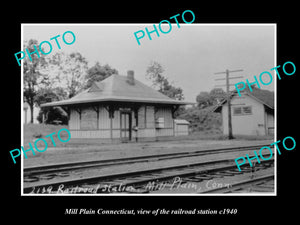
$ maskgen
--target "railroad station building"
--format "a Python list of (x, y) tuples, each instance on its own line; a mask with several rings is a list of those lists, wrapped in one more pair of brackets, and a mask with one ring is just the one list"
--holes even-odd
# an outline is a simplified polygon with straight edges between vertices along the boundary
[[(240, 97), (236, 91), (234, 91), (231, 96), (231, 104), (232, 126), (232, 131), (233, 135), (274, 135), (274, 92), (269, 91), (255, 88), (252, 93), (249, 90), (241, 92), (241, 96)], [(214, 110), (216, 112), (221, 112), (222, 116), (223, 134), (228, 135), (228, 105), (227, 100), (223, 100)]]
[[(77, 138), (83, 138), (125, 141), (136, 141), (145, 139), (156, 140), (160, 137), (167, 137), (179, 135), (188, 135), (188, 129), (181, 129), (177, 132), (174, 114), (180, 105), (186, 105), (186, 102), (174, 100), (168, 97), (135, 79), (133, 71), (128, 71), (127, 76), (117, 75), (112, 75), (105, 79), (99, 82), (94, 82), (91, 87), (78, 94), (70, 99), (42, 104), (41, 107), (61, 107), (68, 113), (69, 119), (69, 129), (72, 139)], [(185, 127), (189, 126), (186, 122)]]

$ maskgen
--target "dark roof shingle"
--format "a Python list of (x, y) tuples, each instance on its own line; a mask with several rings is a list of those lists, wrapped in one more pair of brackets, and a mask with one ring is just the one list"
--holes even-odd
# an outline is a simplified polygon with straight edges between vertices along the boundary
[(260, 100), (262, 103), (271, 108), (274, 109), (274, 92), (269, 91), (267, 90), (255, 88), (252, 92), (251, 92), (247, 90), (248, 94), (249, 94)]
[[(275, 106), (274, 97), (274, 92), (273, 92), (266, 90), (257, 88), (253, 88), (251, 93), (248, 87), (241, 91), (241, 94), (246, 94), (253, 98), (257, 100), (269, 108), (274, 110), (274, 104)], [(227, 102), (227, 101), (225, 98), (223, 101), (213, 107), (212, 111), (216, 112), (220, 112), (221, 108), (221, 106)], [(235, 90), (231, 92), (231, 98), (234, 96), (238, 96), (238, 94), (236, 90)]]
[(54, 106), (59, 106), (76, 104), (96, 102), (111, 101), (134, 102), (154, 103), (169, 104), (180, 105), (189, 104), (189, 103), (172, 99), (135, 79), (133, 84), (127, 83), (127, 77), (119, 75), (112, 75), (107, 78), (99, 82), (95, 82), (89, 89), (83, 91), (72, 98), (66, 100), (42, 104), (41, 107)]

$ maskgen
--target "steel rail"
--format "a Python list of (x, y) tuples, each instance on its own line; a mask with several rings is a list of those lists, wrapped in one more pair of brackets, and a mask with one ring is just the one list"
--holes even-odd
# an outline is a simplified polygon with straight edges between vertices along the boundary
[(119, 165), (131, 163), (142, 162), (154, 160), (162, 160), (179, 158), (186, 157), (199, 156), (209, 154), (216, 154), (220, 153), (233, 152), (238, 150), (243, 151), (251, 150), (257, 148), (262, 147), (266, 145), (258, 145), (254, 146), (245, 146), (230, 148), (213, 149), (205, 150), (200, 150), (189, 152), (166, 153), (166, 154), (139, 156), (114, 159), (87, 161), (77, 162), (71, 163), (55, 164), (42, 166), (28, 167), (23, 170), (25, 176), (35, 175), (48, 173), (65, 171), (77, 169), (91, 168), (94, 167), (106, 166)]
[[(208, 168), (206, 168), (200, 171), (199, 172), (196, 167), (194, 171), (183, 171), (172, 174), (165, 174), (167, 175), (162, 174), (161, 176), (157, 177), (150, 178), (146, 178), (140, 177), (144, 179), (130, 181), (126, 181), (122, 183), (122, 186), (133, 186), (140, 185), (155, 181), (156, 182), (161, 182), (167, 180), (169, 180), (176, 177), (185, 178), (197, 175), (204, 175), (217, 172), (229, 170), (233, 170), (237, 169), (235, 164), (231, 164), (231, 165), (224, 166), (220, 166)], [(110, 190), (121, 185), (117, 183), (115, 184), (110, 184)], [(251, 169), (249, 170), (244, 170), (240, 172), (241, 174), (247, 172), (251, 171)], [(265, 161), (260, 164), (262, 165), (268, 162), (265, 162)]]
[[(169, 175), (164, 175), (159, 177), (155, 177), (144, 179), (140, 179), (133, 181), (125, 182), (125, 185), (139, 184), (151, 181), (157, 180), (170, 179), (171, 177), (184, 176), (209, 172), (218, 171), (226, 169), (237, 169), (236, 164), (232, 162), (235, 159), (227, 159), (223, 160), (219, 160), (197, 163), (184, 164), (180, 165), (172, 166), (168, 166), (143, 170), (127, 172), (115, 173), (106, 175), (94, 176), (82, 178), (68, 179), (60, 181), (29, 185), (23, 188), (23, 193), (28, 193), (35, 188), (45, 188), (50, 186), (54, 189), (59, 187), (61, 184), (65, 187), (84, 184), (88, 183), (93, 184), (101, 182), (114, 182), (113, 179), (117, 179), (118, 180), (126, 178), (129, 179), (133, 176), (146, 176), (152, 173), (166, 171), (164, 172), (170, 171), (176, 169), (191, 169), (188, 171), (179, 172)], [(217, 167), (211, 164), (229, 163), (227, 162), (231, 162), (230, 165), (224, 165)], [(202, 168), (199, 172), (199, 168), (192, 168), (195, 167), (199, 167), (208, 166), (212, 166), (209, 168)], [(269, 162), (273, 162), (273, 160), (266, 161), (262, 161), (261, 164)], [(246, 165), (243, 166), (246, 167)]]

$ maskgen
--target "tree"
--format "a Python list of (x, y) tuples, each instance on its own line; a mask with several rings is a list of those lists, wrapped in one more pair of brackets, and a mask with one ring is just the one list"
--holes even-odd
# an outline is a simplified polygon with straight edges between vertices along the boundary
[(223, 101), (226, 97), (226, 93), (220, 88), (215, 88), (208, 92), (201, 92), (197, 95), (196, 100), (198, 105), (187, 109), (180, 114), (179, 118), (185, 119), (190, 122), (191, 129), (194, 131), (208, 131), (214, 133), (221, 133), (221, 126), (222, 124), (221, 113), (212, 112), (216, 105)]
[(204, 108), (215, 105), (219, 103), (224, 99), (226, 98), (226, 93), (220, 88), (216, 88), (214, 89), (213, 89), (209, 92), (200, 92), (198, 96), (197, 94), (196, 100), (199, 108)]
[(200, 92), (198, 96), (197, 94), (196, 100), (198, 104), (198, 107), (201, 108), (205, 108), (211, 105), (212, 105), (213, 100), (211, 96), (208, 92)]
[[(23, 93), (25, 100), (29, 105), (31, 113), (31, 116), (30, 123), (33, 123), (33, 113), (35, 101), (35, 97), (37, 93), (38, 89), (38, 79), (43, 76), (42, 72), (41, 72), (47, 64), (43, 55), (43, 54), (39, 53), (39, 55), (35, 53), (30, 55), (30, 56), (32, 60), (29, 59), (29, 57), (25, 57), (25, 59), (23, 59), (23, 74), (24, 78)], [(39, 44), (37, 40), (30, 39), (29, 41), (25, 41), (24, 48), (25, 49), (29, 49), (27, 50), (31, 53), (36, 50), (35, 47), (40, 45)]]
[(163, 82), (163, 90), (160, 92), (162, 93), (173, 99), (179, 100), (183, 100), (184, 99), (183, 90), (179, 87), (175, 87), (169, 83), (169, 82), (165, 77), (165, 80)]
[[(38, 115), (37, 117), (37, 121), (38, 119), (39, 123), (54, 124), (58, 124), (67, 125), (68, 123), (68, 116), (66, 112), (60, 107), (52, 107), (54, 108), (44, 109), (40, 110)], [(43, 121), (43, 115), (46, 115), (46, 119), (45, 117)]]
[(98, 82), (103, 80), (113, 74), (118, 74), (118, 72), (117, 70), (112, 68), (107, 64), (103, 66), (101, 66), (99, 62), (96, 62), (95, 65), (88, 69), (85, 77), (86, 81), (85, 89), (89, 88), (94, 82)]
[[(55, 89), (49, 88), (43, 88), (38, 91), (35, 97), (36, 104), (39, 106), (45, 103), (54, 101), (58, 101), (66, 98), (65, 93), (62, 88), (53, 88)], [(48, 123), (53, 123), (53, 121), (61, 121), (63, 125), (64, 124), (67, 124), (68, 120), (68, 116), (66, 112), (62, 109), (60, 107), (56, 107), (52, 108), (42, 108), (39, 113), (37, 119), (41, 124), (43, 121), (43, 115), (46, 115), (45, 121), (43, 122)]]
[(66, 94), (63, 89), (59, 87), (55, 88), (51, 88), (49, 87), (47, 88), (43, 88), (39, 89), (35, 97), (35, 101), (38, 106), (40, 106), (40, 105), (48, 102), (59, 101), (65, 99), (66, 99)]
[(222, 88), (215, 88), (211, 90), (210, 93), (209, 93), (212, 98), (212, 105), (214, 105), (218, 104), (225, 99), (226, 99), (227, 94), (226, 93)]
[(171, 84), (166, 77), (165, 77), (161, 74), (164, 72), (164, 68), (157, 62), (153, 61), (154, 62), (151, 62), (146, 71), (146, 77), (151, 80), (152, 80), (153, 86), (155, 88), (160, 92), (165, 95), (173, 99), (179, 100), (183, 100), (184, 98), (183, 91), (180, 87), (176, 87)]
[(70, 98), (77, 94), (81, 90), (85, 87), (85, 78), (87, 67), (87, 61), (79, 52), (68, 54), (62, 53), (64, 52), (60, 52), (53, 55), (49, 62), (50, 65), (49, 70), (49, 77), (47, 81), (50, 85), (54, 88), (58, 87), (63, 88), (68, 98)]
[(148, 67), (146, 71), (146, 77), (151, 80), (152, 80), (153, 86), (154, 87), (158, 89), (158, 91), (163, 92), (164, 88), (164, 82), (165, 78), (162, 75), (162, 74), (164, 71), (163, 67), (157, 62), (153, 61), (152, 61)]
[(220, 113), (213, 112), (212, 109), (214, 107), (208, 107), (201, 109), (198, 107), (190, 107), (192, 108), (188, 108), (181, 114), (179, 116), (180, 119), (184, 119), (190, 122), (190, 128), (194, 131), (209, 131), (216, 134), (221, 134), (222, 118)]

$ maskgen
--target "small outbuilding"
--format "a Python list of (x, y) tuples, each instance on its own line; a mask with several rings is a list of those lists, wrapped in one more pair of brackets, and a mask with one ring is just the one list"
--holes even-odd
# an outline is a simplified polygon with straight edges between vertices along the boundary
[[(252, 92), (248, 91), (241, 92), (241, 96), (240, 97), (236, 91), (234, 91), (231, 96), (231, 104), (232, 126), (232, 131), (233, 135), (274, 135), (274, 93), (267, 90), (257, 89), (259, 88), (254, 88)], [(222, 114), (223, 134), (228, 135), (228, 107), (227, 100), (223, 100), (214, 110), (216, 112), (221, 112)]]
[(189, 133), (189, 125), (190, 123), (186, 120), (180, 119), (176, 119), (174, 120), (175, 126), (175, 136), (181, 136), (188, 135)]
[[(137, 141), (143, 139), (151, 139), (155, 140), (159, 137), (176, 135), (176, 129), (174, 114), (180, 105), (188, 104), (187, 102), (179, 101), (170, 98), (135, 79), (133, 71), (128, 71), (127, 76), (113, 75), (99, 82), (95, 82), (90, 88), (67, 100), (48, 103), (41, 105), (41, 107), (53, 107), (60, 106), (69, 114), (69, 128), (72, 138), (99, 139), (130, 141)], [(178, 133), (187, 135), (186, 128), (180, 127)]]

